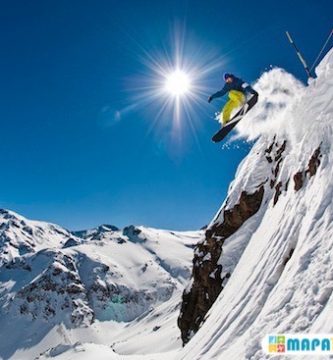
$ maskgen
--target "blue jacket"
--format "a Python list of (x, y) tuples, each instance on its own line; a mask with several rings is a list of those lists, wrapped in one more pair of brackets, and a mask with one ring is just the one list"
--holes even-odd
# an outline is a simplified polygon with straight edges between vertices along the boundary
[(249, 93), (254, 95), (258, 95), (258, 93), (247, 83), (243, 81), (243, 80), (232, 75), (233, 81), (230, 83), (225, 83), (224, 87), (219, 91), (215, 93), (211, 96), (211, 100), (215, 98), (218, 98), (223, 96), (232, 90), (236, 90), (241, 92), (245, 95)]

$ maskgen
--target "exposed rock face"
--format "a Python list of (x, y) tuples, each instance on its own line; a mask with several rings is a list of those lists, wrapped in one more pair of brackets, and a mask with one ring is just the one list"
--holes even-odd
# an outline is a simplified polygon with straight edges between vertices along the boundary
[[(212, 227), (208, 228), (205, 234), (205, 240), (197, 245), (193, 261), (193, 282), (191, 288), (184, 291), (181, 312), (178, 321), (178, 325), (181, 331), (182, 340), (184, 344), (188, 342), (192, 336), (199, 328), (206, 314), (222, 290), (224, 278), (221, 278), (222, 266), (218, 264), (221, 253), (224, 240), (237, 231), (247, 219), (254, 215), (259, 210), (264, 194), (264, 187), (262, 184), (257, 191), (251, 194), (242, 191), (238, 204), (230, 209), (223, 209), (223, 223), (215, 223)], [(226, 277), (231, 276), (228, 273)]]
[(295, 191), (299, 191), (302, 188), (304, 180), (303, 177), (303, 172), (300, 171), (296, 173), (293, 178), (294, 180), (294, 187)]
[(123, 234), (128, 237), (130, 241), (134, 242), (141, 243), (145, 242), (145, 238), (141, 236), (140, 237), (141, 231), (141, 230), (136, 227), (132, 225), (128, 226), (123, 229)]
[(275, 187), (275, 193), (273, 203), (273, 207), (278, 201), (279, 197), (281, 194), (282, 182), (280, 181)]
[(304, 172), (307, 174), (311, 177), (315, 175), (320, 164), (320, 159), (322, 156), (320, 147), (318, 147), (314, 152), (308, 163), (308, 169)]
[(240, 195), (236, 204), (230, 209), (228, 198), (225, 206), (217, 216), (216, 219), (224, 219), (221, 221), (216, 221), (206, 229), (205, 240), (196, 246), (193, 262), (192, 281), (188, 288), (184, 291), (181, 312), (178, 321), (178, 325), (181, 331), (183, 343), (186, 344), (197, 331), (202, 324), (208, 311), (215, 301), (223, 289), (224, 281), (232, 275), (227, 270), (222, 268), (221, 261), (223, 257), (223, 246), (226, 239), (232, 235), (251, 217), (256, 214), (262, 204), (265, 190), (269, 194), (267, 200), (271, 197), (273, 206), (277, 203), (282, 192), (288, 189), (288, 179), (281, 179), (280, 174), (283, 167), (287, 145), (287, 141), (278, 141), (275, 136), (268, 147), (257, 152), (258, 162), (252, 165), (257, 167), (259, 162), (261, 167), (267, 160), (263, 176), (259, 177), (256, 189), (248, 192), (245, 191), (240, 188)]
[[(242, 187), (237, 188), (240, 194), (238, 202), (231, 209), (228, 205), (230, 198), (227, 199), (226, 204), (216, 218), (224, 221), (215, 221), (206, 229), (205, 240), (196, 246), (193, 261), (192, 281), (183, 294), (183, 301), (178, 322), (183, 342), (185, 345), (199, 329), (205, 319), (207, 313), (223, 289), (225, 279), (231, 276), (228, 269), (222, 268), (223, 258), (223, 248), (225, 240), (232, 235), (252, 216), (258, 211), (263, 201), (264, 191), (266, 195), (266, 204), (271, 203), (274, 208), (283, 192), (287, 192), (291, 174), (286, 172), (285, 163), (289, 161), (288, 154), (287, 141), (278, 141), (275, 136), (269, 146), (256, 154), (260, 162), (265, 161), (268, 167), (260, 169), (263, 173), (257, 184), (256, 191), (252, 193), (245, 192)], [(321, 152), (319, 147), (313, 153), (306, 168), (293, 176), (295, 190), (297, 191), (303, 186), (306, 179), (315, 175), (320, 164)], [(293, 248), (285, 261), (287, 264), (293, 253)], [(256, 161), (253, 166), (259, 165)]]
[(28, 254), (33, 254), (42, 249), (49, 248), (55, 248), (69, 242), (78, 244), (82, 241), (71, 233), (57, 225), (41, 222), (31, 221), (11, 211), (3, 209), (0, 209), (0, 267), (5, 264), (11, 262), (14, 258)]
[[(96, 320), (129, 322), (148, 313), (160, 304), (173, 299), (184, 286), (185, 281), (190, 277), (191, 269), (190, 262), (192, 249), (199, 239), (203, 239), (203, 231), (198, 234), (188, 234), (188, 240), (182, 239), (181, 234), (129, 226), (122, 231), (111, 225), (102, 225), (94, 229), (73, 233), (51, 224), (26, 219), (10, 211), (0, 210), (0, 272), (1, 276), (0, 289), (0, 303), (1, 315), (10, 323), (23, 320), (43, 326), (46, 324), (51, 327), (62, 324), (67, 328), (88, 327)], [(164, 250), (165, 242), (175, 245), (177, 256), (170, 256)], [(187, 262), (184, 262), (184, 253), (187, 253)]]
[(80, 238), (82, 238), (86, 240), (100, 240), (106, 237), (111, 233), (115, 232), (120, 230), (116, 226), (108, 224), (104, 224), (89, 230), (73, 231), (72, 234)]
[[(286, 145), (287, 143), (285, 140), (280, 146), (278, 142), (275, 142), (275, 137), (273, 142), (269, 147), (269, 148), (265, 150), (266, 156), (267, 161), (272, 164), (272, 177), (270, 181), (270, 187), (273, 188), (275, 187), (276, 193), (275, 197), (274, 204), (275, 205), (281, 193), (280, 190), (282, 186), (282, 183), (280, 184), (275, 185), (278, 177), (283, 160), (283, 156), (282, 156), (286, 149)], [(273, 153), (273, 151), (274, 149), (275, 151), (275, 157)]]
[(9, 303), (9, 308), (33, 320), (42, 319), (50, 323), (57, 322), (56, 316), (63, 313), (69, 314), (66, 318), (68, 321), (67, 325), (72, 326), (89, 325), (92, 321), (94, 317), (94, 313), (89, 305), (85, 287), (80, 278), (74, 258), (59, 251), (53, 250), (41, 251), (41, 252), (31, 259), (31, 263), (40, 262), (44, 262), (48, 263), (46, 269), (38, 276), (25, 286), (19, 290)]
[(53, 249), (47, 249), (38, 252), (30, 258), (18, 257), (14, 259), (5, 266), (6, 270), (21, 274), (22, 279), (26, 279), (26, 284), (15, 294), (3, 299), (6, 312), (23, 316), (30, 320), (38, 320), (45, 321), (49, 324), (57, 324), (62, 322), (68, 327), (89, 326), (95, 318), (100, 320), (131, 321), (150, 309), (150, 307), (159, 302), (164, 302), (170, 299), (177, 286), (175, 281), (170, 275), (164, 274), (160, 278), (160, 282), (156, 283), (155, 287), (138, 289), (129, 286), (122, 282), (123, 275), (119, 272), (116, 266), (110, 267), (102, 262), (98, 262), (81, 252)]
[(308, 163), (308, 165), (307, 169), (300, 171), (295, 174), (293, 178), (294, 180), (294, 187), (295, 191), (299, 191), (302, 188), (307, 177), (308, 174), (310, 178), (315, 175), (320, 164), (320, 159), (322, 156), (320, 147), (318, 147), (313, 153)]

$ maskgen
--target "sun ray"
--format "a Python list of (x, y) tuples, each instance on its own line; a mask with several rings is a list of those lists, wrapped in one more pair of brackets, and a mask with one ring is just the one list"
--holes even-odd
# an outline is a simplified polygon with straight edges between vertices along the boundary
[(183, 138), (182, 134), (187, 127), (187, 133), (196, 135), (195, 129), (199, 122), (199, 116), (207, 111), (207, 99), (209, 92), (208, 84), (210, 75), (223, 67), (226, 60), (211, 49), (205, 49), (203, 45), (186, 37), (185, 26), (180, 30), (175, 30), (169, 44), (163, 43), (159, 51), (155, 49), (148, 49), (139, 44), (139, 57), (146, 68), (146, 73), (136, 78), (132, 83), (131, 90), (134, 94), (133, 99), (136, 109), (141, 108), (147, 110), (151, 122), (147, 134), (151, 133), (153, 129), (159, 126), (163, 129), (169, 127), (173, 141), (180, 142)]

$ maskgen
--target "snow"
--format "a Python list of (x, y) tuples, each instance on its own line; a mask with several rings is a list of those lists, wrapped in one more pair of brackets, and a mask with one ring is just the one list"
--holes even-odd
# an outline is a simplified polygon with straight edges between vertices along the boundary
[[(275, 190), (265, 185), (265, 198), (259, 212), (245, 223), (242, 228), (226, 241), (220, 261), (232, 274), (226, 286), (209, 312), (207, 320), (186, 347), (177, 355), (176, 359), (244, 359), (259, 360), (271, 358), (261, 349), (261, 340), (269, 333), (333, 333), (333, 309), (332, 282), (333, 264), (332, 260), (333, 238), (333, 151), (332, 147), (333, 117), (333, 51), (331, 51), (316, 70), (318, 77), (304, 89), (294, 81), (288, 80), (289, 88), (296, 84), (299, 92), (284, 105), (281, 115), (274, 110), (272, 128), (262, 119), (253, 128), (260, 129), (262, 133), (247, 158), (243, 161), (229, 190), (227, 207), (232, 207), (237, 201), (241, 190), (253, 192), (256, 186), (271, 176), (269, 169), (271, 165), (263, 158), (263, 149), (268, 147), (276, 134), (275, 142), (280, 144), (287, 139), (287, 144), (276, 183), (281, 181), (284, 186), (289, 178), (288, 190), (283, 190), (278, 202), (273, 207), (272, 196)], [(322, 156), (317, 173), (313, 177), (305, 176), (303, 187), (297, 193), (294, 188), (293, 177), (298, 171), (306, 168), (312, 155), (320, 146)], [(257, 81), (263, 90), (263, 81), (271, 76), (275, 82), (278, 71), (284, 84), (286, 75), (279, 70), (273, 70)], [(237, 135), (252, 138), (252, 129), (248, 130), (244, 122)], [(256, 113), (249, 114), (246, 122), (256, 121)], [(219, 213), (212, 223), (222, 221)]]
[(66, 241), (71, 240), (78, 242), (81, 241), (74, 235), (57, 225), (39, 221), (35, 221), (29, 220), (12, 211), (8, 210), (0, 209), (0, 266), (3, 264), (8, 262), (19, 256), (38, 251), (47, 248), (55, 248), (64, 245)]
[[(54, 225), (26, 219), (12, 212), (4, 211), (4, 221), (11, 221), (11, 225), (6, 227), (6, 241), (4, 247), (12, 246), (15, 235), (12, 228), (16, 231), (20, 231), (20, 244), (31, 243), (30, 233), (21, 229), (28, 223), (33, 232), (37, 229), (47, 229), (49, 235), (38, 249), (34, 247), (29, 252), (20, 256), (14, 245), (12, 252), (13, 257), (4, 257), (5, 261), (0, 273), (0, 328), (7, 331), (0, 331), (0, 358), (23, 359), (34, 358), (42, 353), (52, 357), (65, 351), (77, 353), (74, 344), (95, 342), (96, 346), (87, 345), (88, 349), (96, 350), (99, 346), (106, 357), (112, 354), (116, 359), (115, 351), (122, 355), (129, 354), (171, 351), (180, 348), (181, 343), (177, 326), (177, 318), (182, 292), (190, 277), (193, 247), (203, 236), (203, 231), (175, 232), (150, 228), (130, 226), (122, 230), (109, 226), (103, 226), (87, 231), (71, 233)], [(63, 247), (69, 239), (75, 239), (73, 246)], [(165, 337), (165, 341), (161, 342), (161, 337)], [(12, 225), (14, 220), (18, 227)], [(56, 349), (46, 354), (52, 348)]]
[(158, 353), (150, 355), (119, 355), (114, 352), (111, 348), (104, 345), (99, 345), (90, 343), (85, 344), (77, 343), (71, 346), (60, 346), (52, 349), (38, 358), (40, 360), (53, 358), (57, 358), (59, 360), (69, 360), (67, 359), (76, 360), (89, 360), (93, 358), (96, 358), (100, 360), (157, 360), (155, 359), (164, 360), (168, 360), (173, 356), (174, 352), (166, 353)]
[[(0, 328), (5, 330), (0, 332), (0, 355), (5, 359), (91, 359), (194, 360), (198, 359), (259, 360), (274, 358), (263, 351), (261, 343), (266, 334), (283, 333), (333, 333), (333, 150), (332, 146), (333, 124), (333, 49), (316, 68), (317, 77), (305, 87), (290, 74), (281, 69), (273, 69), (262, 74), (254, 86), (261, 96), (258, 104), (238, 125), (234, 138), (256, 141), (249, 154), (240, 164), (234, 180), (230, 185), (227, 198), (209, 226), (223, 222), (223, 209), (231, 209), (238, 203), (241, 192), (254, 193), (260, 186), (264, 186), (264, 197), (259, 211), (251, 217), (231, 236), (225, 240), (219, 262), (223, 267), (223, 275), (230, 273), (223, 290), (209, 312), (204, 323), (188, 344), (182, 349), (177, 324), (182, 291), (189, 291), (192, 284), (190, 277), (194, 245), (203, 238), (203, 232), (177, 232), (130, 226), (122, 230), (106, 225), (86, 231), (71, 233), (54, 225), (27, 220), (12, 212), (2, 212), (0, 218), (0, 252), (2, 264), (0, 275)], [(57, 316), (44, 318), (42, 306), (30, 312), (37, 318), (33, 321), (17, 311), (16, 300), (24, 301), (23, 290), (43, 279), (50, 279), (53, 288), (73, 286), (72, 281), (85, 290), (63, 295), (78, 303), (76, 307), (62, 312), (57, 308)], [(60, 304), (65, 298), (54, 293), (38, 292), (41, 304)], [(315, 174), (309, 173), (309, 161), (320, 148), (319, 165)], [(70, 326), (71, 311), (77, 311), (85, 326)], [(304, 185), (296, 192), (294, 176), (301, 173)], [(75, 239), (73, 246), (63, 247), (70, 238)], [(276, 195), (278, 183), (281, 191), (280, 197)], [(54, 275), (54, 271), (62, 276), (61, 281)], [(37, 238), (40, 244), (32, 244)]]

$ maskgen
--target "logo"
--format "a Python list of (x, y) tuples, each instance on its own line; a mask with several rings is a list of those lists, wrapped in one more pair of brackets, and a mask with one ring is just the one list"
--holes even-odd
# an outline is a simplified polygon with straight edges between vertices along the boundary
[(263, 348), (266, 353), (274, 355), (286, 355), (284, 354), (293, 355), (307, 354), (326, 355), (333, 355), (333, 334), (324, 335), (312, 334), (279, 334), (275, 335), (267, 335), (264, 339), (262, 343)]

